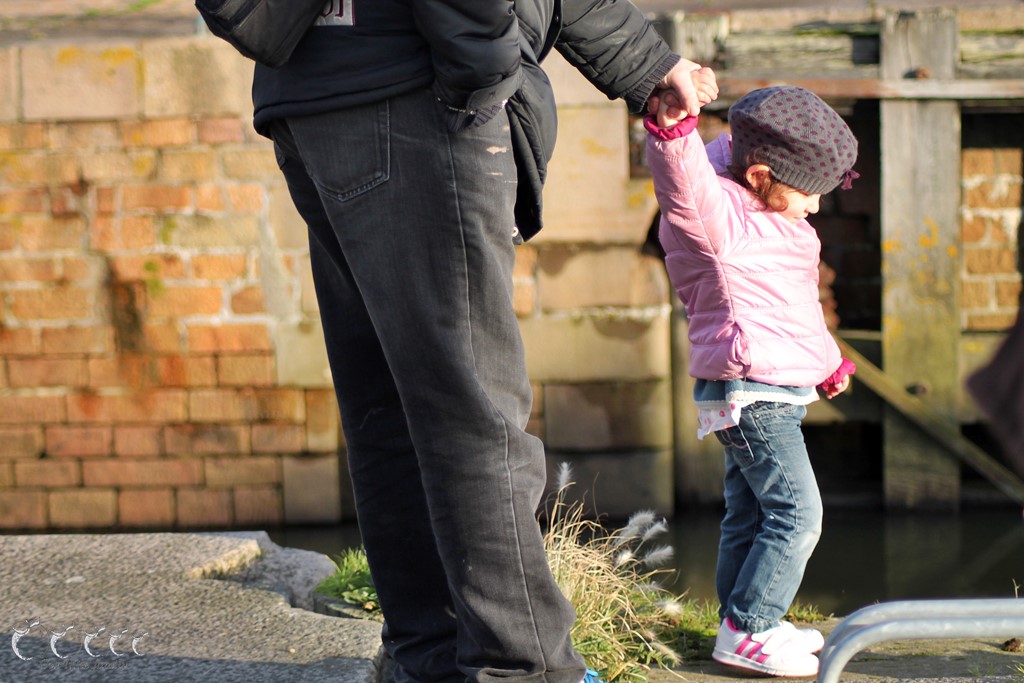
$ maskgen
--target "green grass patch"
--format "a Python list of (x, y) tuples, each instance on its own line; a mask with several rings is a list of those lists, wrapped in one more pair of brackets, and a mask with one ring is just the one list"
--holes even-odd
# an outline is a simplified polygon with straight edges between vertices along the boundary
[(347, 550), (332, 559), (336, 567), (335, 572), (319, 583), (315, 590), (321, 594), (341, 600), (346, 603), (360, 608), (369, 613), (377, 612), (380, 608), (377, 593), (371, 578), (365, 553), (362, 548)]

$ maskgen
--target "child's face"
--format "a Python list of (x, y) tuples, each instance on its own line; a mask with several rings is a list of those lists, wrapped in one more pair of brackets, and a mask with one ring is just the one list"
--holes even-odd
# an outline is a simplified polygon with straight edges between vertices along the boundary
[(807, 217), (808, 215), (817, 213), (819, 209), (820, 194), (807, 194), (793, 188), (787, 187), (781, 192), (787, 203), (787, 208), (779, 213), (785, 218), (793, 222)]

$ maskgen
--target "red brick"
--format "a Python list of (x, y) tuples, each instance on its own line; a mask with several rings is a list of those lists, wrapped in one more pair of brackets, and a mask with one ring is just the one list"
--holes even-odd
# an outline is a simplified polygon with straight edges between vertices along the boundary
[(55, 460), (45, 459), (43, 460), (27, 460), (14, 463), (16, 483), (19, 487), (72, 487), (81, 485), (80, 461), (74, 460)]
[(0, 492), (0, 528), (11, 530), (36, 530), (45, 528), (47, 524), (47, 499), (45, 493), (38, 491), (28, 491), (6, 490)]
[(96, 211), (100, 214), (111, 214), (116, 212), (118, 208), (118, 201), (116, 188), (110, 187), (97, 187), (95, 195), (96, 197)]
[(262, 185), (254, 183), (227, 186), (228, 196), (231, 209), (237, 212), (243, 212), (258, 213), (263, 210), (265, 202), (265, 191)]
[(0, 490), (13, 487), (14, 485), (13, 462), (9, 461), (0, 461)]
[(241, 119), (235, 118), (221, 118), (219, 119), (201, 119), (197, 124), (199, 142), (206, 144), (237, 143), (245, 141)]
[(19, 240), (22, 247), (28, 250), (36, 252), (60, 249), (79, 249), (83, 248), (88, 231), (86, 223), (81, 217), (72, 216), (35, 220), (24, 220), (20, 226), (19, 235)]
[(152, 387), (156, 384), (156, 372), (153, 359), (149, 356), (132, 354), (121, 354), (113, 357), (91, 358), (87, 361), (88, 375), (88, 385), (93, 388), (100, 388), (119, 387), (141, 389)]
[(281, 482), (281, 464), (279, 458), (270, 456), (251, 457), (208, 458), (204, 460), (206, 480), (206, 484), (211, 487), (232, 487), (240, 485), (277, 484)]
[(34, 258), (12, 257), (10, 258), (0, 258), (0, 281), (15, 282), (52, 282), (60, 278), (60, 262), (54, 258)]
[(93, 281), (95, 277), (92, 260), (84, 257), (70, 256), (65, 256), (60, 259), (61, 271), (61, 279), (69, 281)]
[(110, 427), (84, 427), (60, 426), (47, 428), (45, 432), (46, 448), (47, 454), (53, 457), (64, 457), (68, 456), (77, 457), (104, 456), (112, 454), (112, 431)]
[(119, 249), (143, 249), (157, 245), (157, 230), (153, 215), (138, 215), (136, 216), (124, 216), (121, 222), (120, 230)]
[(964, 260), (966, 272), (973, 275), (994, 274), (1009, 274), (1017, 272), (1017, 259), (1015, 251), (1010, 249), (998, 249), (970, 248), (964, 250)]
[(111, 394), (98, 394), (94, 393), (72, 394), (67, 397), (68, 420), (72, 422), (99, 423), (155, 423), (182, 422), (186, 417), (186, 393), (179, 389), (156, 389), (158, 390)]
[(513, 274), (513, 278), (535, 278), (538, 259), (538, 253), (537, 248), (529, 245), (524, 245), (517, 248), (515, 254), (515, 264)]
[(164, 211), (189, 208), (191, 204), (191, 191), (189, 187), (185, 186), (154, 184), (146, 185), (127, 185), (122, 188), (122, 207), (124, 211), (146, 210)]
[(221, 312), (224, 302), (224, 292), (220, 286), (175, 286), (165, 288), (161, 291), (147, 297), (149, 315), (155, 318), (166, 317), (186, 317), (196, 315), (211, 315)]
[(981, 314), (969, 313), (967, 317), (966, 329), (972, 331), (1001, 331), (1009, 329), (1014, 323), (1016, 316), (1016, 312), (1008, 312), (1004, 313)]
[(131, 459), (110, 459), (86, 461), (82, 463), (84, 484), (88, 487), (109, 486), (145, 486), (166, 485), (171, 486), (203, 484), (203, 462), (198, 459), (177, 459), (165, 458), (153, 460)]
[(987, 279), (975, 281), (962, 281), (961, 288), (960, 304), (963, 309), (983, 309), (987, 308), (991, 305), (993, 298), (993, 290), (992, 283)]
[(234, 508), (235, 524), (240, 527), (268, 525), (273, 526), (279, 525), (283, 520), (282, 500), (281, 491), (276, 487), (239, 487), (234, 490)]
[(158, 353), (167, 353), (174, 354), (179, 353), (183, 350), (182, 335), (177, 322), (167, 322), (169, 323), (147, 324), (143, 325), (143, 334), (148, 350)]
[(226, 386), (268, 386), (273, 385), (275, 380), (274, 359), (272, 355), (258, 354), (245, 354), (243, 355), (225, 355), (217, 358), (217, 383)]
[(961, 171), (962, 176), (966, 178), (974, 176), (989, 176), (993, 174), (995, 165), (994, 160), (994, 150), (986, 148), (964, 148), (961, 153), (962, 160), (961, 161), (962, 166)]
[(117, 520), (117, 492), (112, 489), (68, 489), (49, 492), (49, 510), (50, 524), (57, 528), (108, 528), (115, 525)]
[(259, 421), (305, 423), (305, 400), (304, 391), (297, 389), (275, 388), (277, 389), (247, 389), (242, 392), (250, 397), (254, 404), (254, 413), (252, 419)]
[(1005, 281), (998, 281), (995, 283), (996, 295), (996, 305), (1000, 307), (1012, 308), (1016, 308), (1020, 300), (1022, 284), (1019, 279)]
[(46, 145), (46, 132), (44, 124), (38, 123), (22, 124), (18, 123), (0, 125), (0, 150), (41, 149)]
[(191, 121), (187, 119), (151, 119), (143, 121), (127, 121), (121, 123), (122, 139), (125, 146), (163, 147), (187, 145), (193, 142), (193, 126)]
[(305, 423), (305, 404), (303, 392), (297, 389), (255, 389), (247, 388), (236, 391), (227, 389), (201, 389), (190, 392), (189, 399), (189, 414), (192, 421), (203, 422), (261, 421), (300, 423)]
[(231, 296), (230, 308), (233, 313), (242, 315), (249, 314), (262, 313), (266, 312), (263, 289), (261, 286), (251, 286), (240, 289)]
[(252, 429), (252, 443), (253, 451), (257, 453), (285, 453), (290, 454), (303, 452), (305, 448), (305, 425), (298, 425), (253, 424)]
[(987, 178), (979, 184), (966, 190), (963, 197), (963, 205), (972, 209), (983, 208), (1006, 208), (1015, 209), (1021, 207), (1021, 180), (1018, 176), (1015, 181), (1005, 182), (991, 178)]
[(224, 210), (223, 189), (220, 184), (201, 184), (196, 187), (196, 203), (195, 207), (198, 212), (219, 212)]
[(160, 384), (164, 386), (193, 387), (207, 387), (217, 385), (217, 374), (214, 356), (176, 356), (161, 356), (156, 359), (157, 376)]
[(146, 254), (140, 255), (109, 256), (109, 260), (112, 277), (118, 281), (130, 281), (137, 280), (144, 281), (159, 280), (163, 278), (173, 278), (177, 279), (185, 277), (185, 267), (181, 257), (175, 254)]
[(6, 327), (0, 324), (0, 355), (7, 357), (38, 354), (42, 346), (38, 330), (31, 328), (24, 328)]
[(209, 455), (213, 454), (234, 455), (245, 454), (251, 451), (250, 427), (246, 425), (226, 425), (220, 424), (206, 425), (205, 424), (190, 424), (167, 426), (164, 431), (164, 442), (166, 452), (171, 455)]
[(49, 126), (48, 146), (52, 149), (93, 150), (99, 147), (115, 147), (121, 144), (116, 124), (108, 121), (98, 122), (87, 121), (81, 122), (63, 121), (59, 124)]
[(268, 351), (272, 350), (269, 333), (266, 326), (254, 324), (241, 324), (237, 325), (189, 325), (188, 330), (188, 347), (192, 353), (215, 353), (222, 352), (237, 353), (257, 351)]
[(8, 251), (12, 250), (17, 246), (18, 228), (21, 219), (16, 218), (14, 219), (0, 216), (0, 251)]
[(123, 248), (121, 243), (119, 226), (112, 215), (102, 214), (93, 218), (89, 225), (88, 236), (89, 246), (94, 250), (104, 252), (117, 250)]
[(247, 273), (247, 256), (243, 253), (236, 254), (203, 254), (192, 256), (192, 276), (198, 280), (227, 280), (243, 278)]
[(93, 317), (93, 291), (87, 288), (70, 287), (52, 287), (44, 289), (14, 290), (9, 293), (11, 301), (10, 311), (13, 315), (22, 320), (75, 320)]
[(28, 187), (43, 185), (48, 182), (65, 183), (75, 178), (78, 172), (76, 160), (73, 156), (67, 154), (43, 153), (35, 151), (6, 152), (4, 165), (0, 168), (0, 181), (5, 185), (12, 185)]
[(252, 419), (251, 401), (237, 391), (224, 389), (202, 389), (189, 392), (189, 415), (191, 420), (195, 422), (233, 422), (246, 421)]
[(165, 488), (159, 489), (149, 489), (124, 489), (119, 492), (118, 501), (119, 523), (122, 527), (127, 527), (157, 529), (170, 529), (175, 523), (175, 503), (174, 490)]
[(13, 216), (32, 213), (39, 214), (45, 211), (47, 195), (44, 189), (32, 188), (34, 189), (15, 189), (0, 191), (0, 215)]
[(537, 298), (538, 300), (536, 281), (532, 280), (515, 280), (514, 283), (513, 305), (516, 315), (521, 318), (528, 317), (535, 313), (537, 309)]
[(216, 527), (230, 526), (232, 522), (232, 512), (233, 508), (231, 492), (227, 490), (189, 489), (179, 489), (177, 493), (177, 516), (178, 526), (183, 528)]
[(65, 422), (66, 414), (63, 396), (41, 396), (14, 394), (0, 395), (0, 423), (26, 425)]
[(83, 185), (76, 183), (74, 184), (50, 188), (50, 211), (53, 216), (71, 217), (80, 216), (88, 210), (87, 199)]
[(161, 427), (139, 426), (119, 426), (114, 428), (114, 454), (118, 456), (137, 457), (162, 455), (163, 450), (163, 433)]
[(160, 161), (157, 178), (166, 182), (179, 182), (192, 184), (211, 181), (217, 176), (217, 153), (208, 148), (195, 148), (182, 150), (164, 151), (160, 156)]
[(0, 428), (0, 444), (4, 444), (0, 450), (0, 459), (17, 458), (35, 458), (44, 452), (44, 440), (42, 427), (22, 427)]
[(344, 445), (344, 441), (340, 426), (340, 415), (334, 391), (329, 389), (313, 389), (305, 391), (306, 409), (306, 446), (308, 450), (315, 452), (334, 452)]
[(44, 328), (41, 335), (43, 353), (50, 354), (88, 354), (93, 355), (114, 353), (115, 347), (115, 336), (113, 326), (95, 326)]
[(19, 359), (13, 358), (8, 361), (8, 369), (10, 386), (15, 388), (24, 387), (80, 387), (85, 385), (86, 379), (86, 373), (85, 362), (80, 359), (51, 359), (47, 358), (29, 359)]

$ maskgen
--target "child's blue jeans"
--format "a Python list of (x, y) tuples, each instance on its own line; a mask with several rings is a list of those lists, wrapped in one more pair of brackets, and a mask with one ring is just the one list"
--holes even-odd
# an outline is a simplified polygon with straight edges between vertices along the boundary
[(721, 618), (729, 617), (736, 628), (748, 632), (759, 632), (776, 626), (789, 608), (801, 583), (806, 565), (821, 533), (822, 507), (820, 495), (801, 431), (801, 422), (807, 413), (804, 406), (772, 402), (758, 402), (743, 408), (739, 425), (715, 433), (725, 447), (725, 469), (724, 490), (726, 509), (721, 526), (716, 582)]

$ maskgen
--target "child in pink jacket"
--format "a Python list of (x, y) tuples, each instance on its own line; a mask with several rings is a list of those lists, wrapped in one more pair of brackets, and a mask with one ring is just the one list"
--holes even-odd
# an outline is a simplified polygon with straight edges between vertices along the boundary
[(729, 110), (730, 134), (724, 134), (706, 146), (696, 132), (697, 117), (672, 118), (679, 111), (667, 95), (651, 104), (659, 113), (646, 116), (647, 155), (662, 216), (659, 234), (671, 282), (685, 305), (689, 322), (690, 374), (697, 379), (694, 395), (699, 411), (699, 437), (714, 433), (724, 446), (726, 467), (724, 485), (726, 511), (722, 522), (716, 578), (722, 621), (713, 655), (719, 662), (776, 676), (816, 676), (823, 638), (815, 629), (798, 629), (782, 619), (792, 603), (821, 530), (822, 502), (800, 428), (808, 404), (817, 399), (816, 387), (831, 398), (846, 389), (855, 367), (842, 356), (825, 323), (818, 292), (819, 238), (806, 218), (818, 211), (820, 197), (839, 186), (850, 187), (858, 143), (841, 117), (811, 91), (797, 87), (781, 86), (758, 89), (737, 100)]

